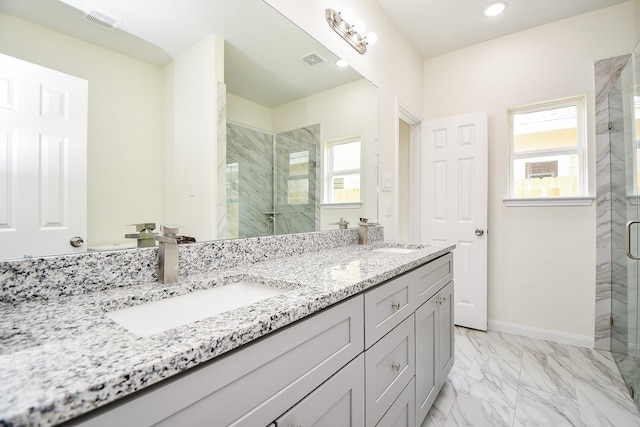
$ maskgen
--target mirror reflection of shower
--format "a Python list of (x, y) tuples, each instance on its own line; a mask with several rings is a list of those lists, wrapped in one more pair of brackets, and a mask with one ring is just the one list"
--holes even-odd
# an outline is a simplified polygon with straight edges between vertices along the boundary
[(308, 232), (318, 230), (320, 223), (320, 189), (318, 181), (318, 161), (320, 154), (320, 125), (313, 125), (277, 134), (227, 121), (226, 180), (226, 217), (225, 238), (238, 238), (253, 237), (276, 234)]

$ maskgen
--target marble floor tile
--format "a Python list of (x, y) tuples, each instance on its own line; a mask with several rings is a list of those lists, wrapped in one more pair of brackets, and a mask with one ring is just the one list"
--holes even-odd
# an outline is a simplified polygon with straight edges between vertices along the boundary
[(630, 426), (640, 426), (640, 412), (628, 395), (625, 390), (611, 384), (604, 385), (587, 381), (576, 377), (575, 381), (581, 420), (583, 427), (602, 427), (609, 426), (613, 427)]
[(497, 403), (474, 398), (465, 394), (459, 394), (444, 427), (490, 427), (511, 426), (513, 419), (514, 409)]
[(620, 373), (611, 353), (600, 350), (580, 347), (570, 347), (570, 354), (572, 370), (575, 377), (600, 384), (611, 384), (619, 386), (624, 386)]
[(570, 358), (569, 348), (570, 346), (563, 344), (533, 338), (525, 337), (524, 340), (524, 346), (525, 350), (529, 350), (534, 353), (540, 353), (554, 355), (560, 357)]
[(527, 349), (524, 353), (520, 380), (520, 384), (529, 387), (570, 398), (575, 398), (576, 394), (571, 367), (571, 363), (569, 357), (559, 357), (549, 354), (541, 353), (537, 353)]
[(574, 426), (581, 426), (577, 400), (532, 388), (521, 386), (519, 390), (515, 414), (514, 425), (518, 427), (551, 426), (555, 427)]
[(496, 332), (483, 332), (456, 327), (455, 363), (439, 396), (421, 427), (491, 426), (548, 427), (579, 426), (583, 427), (608, 426), (623, 427), (640, 426), (640, 412), (630, 397), (612, 354), (606, 351), (577, 347)]
[(489, 358), (496, 358), (519, 362), (521, 361), (524, 347), (524, 337), (500, 332), (488, 331), (478, 352)]
[(479, 399), (488, 400), (512, 408), (515, 406), (520, 373), (520, 363), (498, 358), (490, 358), (480, 354), (476, 358), (471, 368), (468, 373), (460, 392)]

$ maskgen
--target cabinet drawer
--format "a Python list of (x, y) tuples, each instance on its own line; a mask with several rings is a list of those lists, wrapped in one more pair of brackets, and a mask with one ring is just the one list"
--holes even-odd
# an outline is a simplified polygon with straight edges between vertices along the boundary
[(415, 427), (414, 408), (415, 404), (414, 391), (414, 379), (409, 383), (398, 398), (387, 412), (377, 424), (376, 427)]
[(366, 426), (375, 426), (383, 415), (390, 407), (413, 377), (415, 372), (415, 352), (414, 319), (411, 315), (374, 345), (365, 352), (366, 384)]
[(277, 420), (273, 427), (305, 426), (324, 427), (364, 427), (364, 355), (361, 354), (323, 384)]
[(436, 259), (421, 267), (414, 271), (415, 279), (416, 306), (418, 307), (431, 298), (441, 288), (453, 279), (453, 253), (448, 254)]
[(368, 348), (410, 315), (415, 309), (415, 294), (413, 286), (413, 273), (409, 273), (388, 282), (372, 290), (365, 293), (365, 348)]
[(195, 367), (176, 377), (168, 379), (140, 393), (97, 411), (92, 416), (70, 424), (95, 427), (104, 426), (204, 426), (211, 427), (234, 426), (254, 427), (267, 425), (320, 385), (328, 378), (363, 351), (363, 299), (359, 295), (274, 333), (257, 342), (248, 344), (229, 354), (221, 356), (201, 367)]

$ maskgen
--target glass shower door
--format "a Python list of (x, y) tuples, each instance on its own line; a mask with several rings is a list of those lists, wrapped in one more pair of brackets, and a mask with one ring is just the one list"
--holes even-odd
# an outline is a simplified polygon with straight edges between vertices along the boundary
[(609, 97), (611, 164), (612, 224), (612, 303), (611, 350), (629, 390), (637, 405), (639, 401), (639, 350), (638, 280), (640, 276), (640, 184), (639, 180), (640, 146), (637, 139), (638, 134), (636, 124), (640, 118), (638, 114), (640, 101), (635, 82), (640, 80), (635, 76), (632, 55), (632, 60), (626, 65), (614, 89)]
[(274, 234), (283, 234), (309, 232), (319, 230), (320, 196), (318, 178), (318, 170), (320, 151), (320, 125), (314, 125), (278, 134), (276, 138), (275, 181), (276, 189), (274, 193), (275, 219)]

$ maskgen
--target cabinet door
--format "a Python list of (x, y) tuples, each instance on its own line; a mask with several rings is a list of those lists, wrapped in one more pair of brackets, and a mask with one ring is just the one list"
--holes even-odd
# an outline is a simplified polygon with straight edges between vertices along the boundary
[(378, 423), (375, 427), (413, 427), (417, 425), (414, 418), (415, 414), (414, 405), (415, 405), (414, 382), (413, 378), (398, 398), (387, 412)]
[(415, 372), (415, 343), (414, 320), (413, 314), (395, 328), (369, 349), (365, 352), (366, 378), (366, 426), (375, 426), (380, 419), (390, 407), (414, 376)]
[(438, 361), (438, 340), (439, 324), (438, 313), (439, 301), (437, 294), (421, 306), (415, 311), (416, 350), (416, 425), (420, 425), (426, 416), (438, 393), (439, 377), (440, 369)]
[(326, 382), (300, 402), (276, 421), (276, 427), (303, 426), (326, 427), (364, 427), (364, 355), (361, 354)]
[(454, 358), (454, 283), (452, 280), (438, 293), (439, 302), (438, 309), (438, 332), (439, 366), (440, 370), (439, 375), (439, 387), (443, 384), (453, 365)]

